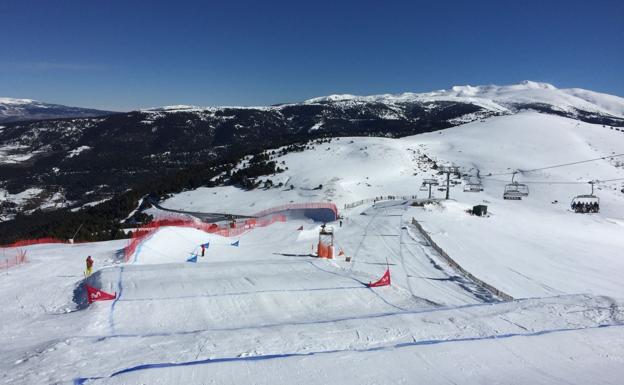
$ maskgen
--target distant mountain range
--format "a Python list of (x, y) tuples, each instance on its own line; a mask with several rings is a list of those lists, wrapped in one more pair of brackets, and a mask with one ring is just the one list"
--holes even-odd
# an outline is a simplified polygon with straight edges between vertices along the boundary
[[(558, 89), (549, 84), (527, 81), (510, 86), (461, 86), (435, 92), (369, 96), (335, 95), (311, 99), (303, 102), (262, 107), (214, 107), (172, 106), (122, 113), (115, 113), (45, 104), (39, 102), (0, 98), (0, 153), (0, 219), (10, 219), (15, 213), (40, 208), (76, 207), (106, 199), (157, 176), (164, 176), (210, 161), (222, 161), (236, 154), (248, 153), (324, 136), (376, 136), (397, 137), (444, 129), (473, 121), (530, 110), (612, 127), (624, 127), (624, 98), (580, 89)], [(63, 118), (52, 118), (57, 113)]]
[(109, 115), (114, 112), (100, 110), (76, 107), (71, 107), (62, 105), (46, 103), (28, 99), (0, 98), (0, 123), (49, 119), (83, 117), (95, 117), (105, 115)]

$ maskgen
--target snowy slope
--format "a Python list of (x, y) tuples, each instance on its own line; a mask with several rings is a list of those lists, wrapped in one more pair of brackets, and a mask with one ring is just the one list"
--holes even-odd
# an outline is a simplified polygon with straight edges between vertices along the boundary
[[(240, 236), (238, 248), (228, 239), (190, 229), (162, 228), (145, 241), (127, 265), (111, 264), (120, 242), (66, 246), (39, 246), (27, 248), (30, 262), (1, 275), (3, 324), (0, 340), (0, 367), (7, 382), (19, 384), (42, 383), (183, 383), (202, 384), (208, 377), (216, 383), (255, 383), (360, 384), (370, 377), (382, 383), (409, 382), (415, 375), (430, 384), (461, 378), (463, 383), (503, 382), (508, 383), (585, 383), (598, 374), (608, 383), (618, 382), (624, 350), (620, 338), (624, 314), (620, 304), (606, 297), (571, 295), (503, 302), (495, 298), (483, 297), (440, 260), (409, 225), (409, 206), (397, 201), (354, 210), (335, 231), (341, 247), (351, 251), (359, 245), (355, 263), (321, 260), (308, 255), (318, 233), (318, 224), (300, 219), (256, 229)], [(78, 279), (85, 254), (94, 255), (97, 270), (94, 282), (102, 289), (119, 294), (117, 301), (96, 303), (84, 310), (71, 312), (71, 283)], [(369, 290), (362, 283), (377, 278), (385, 268), (384, 254), (393, 273), (393, 286)], [(204, 242), (211, 242), (206, 255), (195, 264), (183, 261)]]
[[(623, 270), (621, 255), (624, 220), (624, 180), (598, 183), (597, 194), (601, 200), (601, 213), (589, 215), (572, 214), (569, 205), (574, 195), (591, 193), (587, 181), (624, 178), (624, 158), (611, 159), (522, 174), (517, 178), (529, 184), (530, 196), (521, 201), (503, 201), (501, 196), (504, 185), (509, 182), (511, 176), (497, 176), (481, 178), (486, 191), (482, 194), (457, 193), (458, 202), (451, 202), (440, 207), (415, 213), (415, 217), (422, 220), (425, 227), (443, 247), (470, 271), (478, 272), (482, 278), (517, 297), (577, 292), (589, 292), (620, 297), (624, 296), (619, 276)], [(471, 174), (503, 173), (516, 169), (531, 169), (620, 153), (624, 147), (624, 135), (620, 132), (606, 129), (601, 126), (580, 124), (561, 118), (524, 114), (509, 118), (496, 118), (484, 123), (471, 124), (436, 135), (423, 135), (418, 138), (429, 150), (456, 164), (472, 168)], [(492, 216), (484, 220), (462, 214), (472, 205), (486, 201)], [(497, 265), (505, 272), (502, 273), (491, 265)]]
[[(321, 223), (291, 215), (287, 221), (253, 229), (231, 239), (189, 228), (162, 227), (143, 241), (126, 264), (118, 261), (123, 241), (75, 245), (41, 245), (26, 248), (29, 262), (0, 273), (0, 368), (7, 383), (187, 384), (290, 383), (312, 384), (413, 383), (415, 378), (424, 383), (586, 384), (593, 383), (618, 384), (624, 374), (624, 295), (620, 281), (624, 271), (623, 249), (624, 201), (621, 181), (599, 182), (600, 214), (581, 215), (568, 211), (571, 197), (587, 191), (586, 180), (624, 178), (624, 171), (617, 158), (521, 174), (517, 178), (530, 184), (530, 196), (520, 201), (502, 200), (502, 189), (510, 175), (492, 175), (605, 156), (624, 148), (623, 132), (556, 116), (526, 112), (458, 126), (444, 131), (403, 138), (339, 138), (306, 151), (273, 157), (287, 171), (267, 177), (283, 187), (245, 191), (232, 187), (203, 188), (178, 194), (162, 202), (162, 206), (181, 210), (249, 214), (290, 202), (336, 201), (344, 221), (329, 224), (335, 230), (335, 248), (353, 259), (321, 260), (312, 255)], [(464, 194), (460, 178), (451, 190), (451, 201), (414, 208), (411, 199), (367, 201), (377, 196), (425, 196), (418, 188), (424, 178), (445, 179), (436, 168), (451, 161), (473, 180), (479, 175), (486, 191)], [(97, 270), (90, 282), (119, 296), (115, 301), (96, 303), (81, 311), (72, 301), (73, 288), (80, 283), (85, 255), (94, 255)], [(459, 270), (449, 266), (411, 222), (415, 217), (443, 249), (469, 273), (516, 298), (507, 302)], [(388, 266), (392, 274), (392, 286), (370, 289), (364, 284), (379, 278)], [(490, 217), (470, 217), (464, 210), (480, 202), (488, 205)], [(185, 262), (207, 242), (209, 246), (197, 263)], [(13, 249), (0, 249), (0, 259), (17, 252)], [(445, 193), (434, 188), (436, 198)], [(166, 214), (151, 208), (153, 215)]]
[[(576, 215), (568, 209), (573, 196), (590, 193), (589, 180), (624, 178), (623, 159), (619, 158), (519, 175), (517, 179), (530, 182), (531, 196), (521, 201), (502, 200), (503, 186), (511, 181), (511, 175), (483, 177), (484, 193), (463, 193), (461, 184), (452, 188), (451, 196), (458, 200), (429, 210), (415, 209), (409, 215), (424, 221), (424, 226), (459, 260), (473, 273), (514, 296), (525, 297), (574, 293), (591, 293), (624, 297), (619, 280), (624, 264), (619, 256), (624, 244), (621, 234), (624, 220), (623, 180), (597, 184), (602, 211), (595, 215)], [(351, 202), (386, 195), (427, 197), (419, 188), (423, 179), (434, 177), (443, 183), (444, 179), (423, 156), (429, 157), (440, 165), (452, 162), (474, 181), (478, 173), (483, 176), (595, 158), (621, 152), (624, 147), (624, 133), (603, 127), (536, 113), (522, 113), (468, 124), (439, 132), (398, 139), (368, 138), (342, 138), (303, 153), (292, 153), (275, 159), (279, 164), (283, 161), (288, 170), (270, 177), (274, 183), (283, 182), (287, 188), (246, 191), (231, 186), (200, 189), (179, 194), (163, 202), (163, 206), (182, 210), (251, 214), (282, 203), (331, 200), (341, 207)], [(465, 210), (485, 201), (492, 216), (486, 219), (467, 216)], [(434, 189), (435, 196), (443, 197), (444, 193)]]

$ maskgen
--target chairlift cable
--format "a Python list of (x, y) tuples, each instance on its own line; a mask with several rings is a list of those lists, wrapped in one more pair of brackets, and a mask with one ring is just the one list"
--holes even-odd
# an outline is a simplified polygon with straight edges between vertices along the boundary
[[(605, 179), (607, 180), (598, 179), (584, 182), (564, 181), (522, 181), (523, 184), (564, 184), (575, 185), (577, 184), (582, 185), (594, 182), (595, 183), (599, 183), (617, 181), (624, 180), (624, 178), (617, 178), (613, 179)], [(490, 181), (504, 183), (509, 183), (505, 180), (495, 179), (490, 179)]]
[(585, 160), (578, 161), (554, 165), (532, 169), (524, 170), (519, 169), (511, 172), (491, 174), (482, 177), (484, 178), (488, 178), (493, 176), (497, 176), (512, 175), (516, 173), (526, 173), (544, 170), (549, 169), (562, 167), (579, 164), (591, 162), (619, 157), (624, 156), (624, 152), (619, 154), (616, 154), (602, 157)]

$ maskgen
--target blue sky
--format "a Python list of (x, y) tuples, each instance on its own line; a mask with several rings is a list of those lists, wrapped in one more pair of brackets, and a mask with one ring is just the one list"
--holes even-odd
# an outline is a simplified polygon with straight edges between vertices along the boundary
[(464, 84), (508, 84), (526, 79), (549, 82), (559, 87), (579, 87), (624, 96), (624, 1), (366, 1), (243, 1), (31, 0), (3, 0), (0, 4), (0, 96), (30, 98), (63, 104), (120, 110), (174, 104), (217, 105), (262, 105), (295, 101), (335, 93), (367, 94), (429, 91)]

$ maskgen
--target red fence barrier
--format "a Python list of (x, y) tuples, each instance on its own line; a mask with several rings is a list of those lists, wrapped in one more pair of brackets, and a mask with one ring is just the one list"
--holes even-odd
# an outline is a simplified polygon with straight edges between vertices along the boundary
[(26, 255), (26, 251), (24, 250), (19, 250), (18, 248), (16, 255), (5, 258), (0, 259), (0, 270), (7, 269), (20, 264), (27, 262)]
[(21, 247), (39, 244), (44, 244), (65, 243), (69, 243), (68, 241), (50, 237), (45, 238), (31, 239), (19, 240), (11, 244), (5, 245), (0, 246), (0, 247), (4, 248), (8, 248)]
[(248, 219), (242, 222), (233, 222), (229, 224), (220, 226), (215, 224), (209, 224), (190, 220), (186, 220), (177, 218), (173, 219), (160, 219), (149, 223), (133, 231), (132, 237), (124, 249), (124, 260), (127, 262), (134, 253), (141, 242), (148, 236), (161, 227), (166, 227), (170, 226), (194, 228), (205, 232), (219, 235), (225, 237), (229, 237), (238, 236), (256, 227), (264, 227), (276, 222), (285, 222), (287, 218), (283, 215), (274, 215), (269, 218), (252, 219)]

